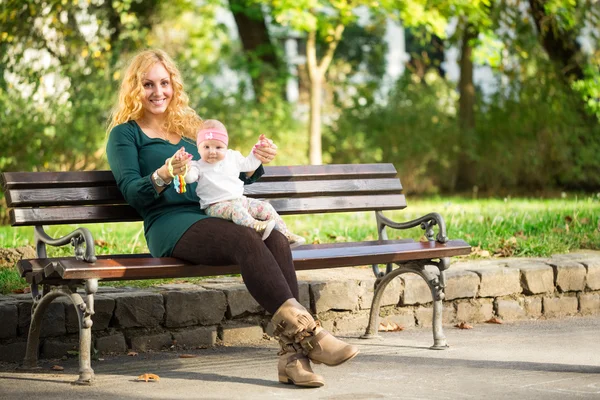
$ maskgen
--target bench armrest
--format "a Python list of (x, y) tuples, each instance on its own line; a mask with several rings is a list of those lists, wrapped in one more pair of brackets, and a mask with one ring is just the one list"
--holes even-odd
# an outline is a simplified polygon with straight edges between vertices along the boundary
[(90, 231), (86, 228), (81, 227), (62, 237), (58, 238), (52, 238), (44, 231), (43, 226), (37, 225), (36, 224), (34, 237), (38, 258), (47, 258), (46, 249), (46, 244), (57, 247), (69, 244), (72, 244), (75, 248), (75, 255), (76, 259), (85, 261), (93, 264), (96, 260), (93, 237)]
[(383, 215), (382, 211), (377, 211), (376, 215), (378, 227), (379, 238), (382, 239), (387, 240), (387, 235), (385, 231), (385, 227), (389, 227), (395, 229), (407, 229), (419, 226), (424, 230), (426, 238), (430, 241), (434, 241), (434, 233), (433, 226), (438, 225), (439, 229), (435, 240), (440, 243), (446, 243), (448, 240), (444, 219), (439, 213), (431, 213), (416, 219), (410, 221), (399, 223), (391, 220)]

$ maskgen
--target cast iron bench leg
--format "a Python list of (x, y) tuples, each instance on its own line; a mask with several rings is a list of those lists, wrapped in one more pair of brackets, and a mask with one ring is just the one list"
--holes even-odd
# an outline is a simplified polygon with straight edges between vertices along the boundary
[(443, 331), (442, 322), (443, 299), (444, 297), (443, 286), (439, 283), (444, 281), (444, 270), (440, 271), (440, 278), (429, 271), (425, 270), (425, 264), (418, 263), (402, 264), (396, 269), (386, 273), (375, 282), (375, 290), (374, 297), (372, 302), (368, 326), (365, 333), (361, 338), (368, 339), (378, 337), (379, 319), (380, 305), (384, 290), (393, 279), (404, 273), (415, 273), (421, 276), (425, 281), (429, 287), (432, 295), (433, 303), (433, 318), (432, 323), (434, 343), (430, 348), (437, 350), (448, 349), (446, 338)]
[(94, 304), (93, 295), (97, 292), (98, 283), (98, 279), (89, 279), (85, 284), (87, 304), (79, 294), (71, 290), (68, 286), (58, 287), (53, 287), (50, 292), (39, 298), (34, 300), (28, 338), (25, 358), (23, 364), (23, 369), (33, 369), (37, 368), (41, 323), (45, 312), (50, 303), (55, 299), (61, 296), (66, 296), (71, 300), (75, 307), (78, 317), (80, 330), (79, 341), (79, 378), (73, 384), (88, 385), (92, 384), (94, 377), (94, 372), (91, 366), (91, 328), (93, 323), (91, 318), (94, 313)]

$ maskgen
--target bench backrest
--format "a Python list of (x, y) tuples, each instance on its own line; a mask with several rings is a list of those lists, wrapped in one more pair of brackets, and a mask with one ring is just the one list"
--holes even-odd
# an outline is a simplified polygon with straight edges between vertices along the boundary
[[(250, 197), (268, 200), (280, 214), (307, 214), (327, 212), (341, 212), (401, 209), (407, 206), (396, 170), (392, 164), (356, 164), (351, 165), (295, 166), (279, 166), (265, 167), (265, 173), (257, 183), (245, 186), (245, 194)], [(110, 171), (81, 171), (77, 172), (6, 172), (2, 174), (2, 184), (7, 204), (10, 209), (10, 221), (13, 226), (71, 224), (78, 223), (115, 222), (140, 221), (140, 216), (124, 200)]]

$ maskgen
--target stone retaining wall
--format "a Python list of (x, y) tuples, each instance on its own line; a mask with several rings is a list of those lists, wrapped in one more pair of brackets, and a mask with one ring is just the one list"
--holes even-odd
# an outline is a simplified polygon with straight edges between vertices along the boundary
[[(218, 345), (234, 345), (268, 339), (269, 317), (251, 297), (239, 278), (224, 277), (204, 281), (200, 284), (171, 284), (145, 290), (101, 287), (95, 301), (93, 344), (98, 353), (159, 350), (167, 348), (193, 348)], [(574, 315), (600, 314), (600, 252), (589, 251), (540, 259), (522, 258), (454, 262), (447, 272), (446, 297), (444, 304), (444, 323), (448, 328), (459, 322), (478, 323), (496, 317), (508, 322), (521, 319), (552, 318)], [(375, 280), (370, 268), (341, 268), (328, 270), (298, 272), (301, 302), (318, 316), (325, 328), (336, 334), (354, 334), (364, 331), (367, 325)], [(432, 318), (431, 295), (425, 282), (418, 275), (404, 274), (387, 287), (382, 303), (382, 314), (387, 320), (405, 327), (430, 327)], [(0, 296), (0, 361), (20, 362), (24, 356), (32, 302), (30, 294)], [(41, 334), (41, 358), (58, 358), (78, 349), (77, 314), (67, 297), (54, 301), (47, 310)], [(430, 333), (424, 331), (424, 341), (430, 341)]]

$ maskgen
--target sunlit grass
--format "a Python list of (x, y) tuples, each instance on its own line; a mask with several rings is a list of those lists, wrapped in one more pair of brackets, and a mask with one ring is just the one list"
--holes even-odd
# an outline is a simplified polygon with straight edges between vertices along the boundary
[[(455, 197), (412, 199), (405, 210), (385, 212), (386, 216), (398, 222), (414, 219), (431, 212), (438, 212), (445, 218), (449, 239), (464, 239), (477, 250), (469, 257), (476, 258), (488, 254), (492, 256), (511, 256), (534, 257), (569, 252), (580, 249), (600, 249), (600, 196), (580, 196), (570, 195), (563, 198), (549, 199), (506, 198), (498, 199), (468, 199)], [(322, 243), (340, 241), (357, 241), (377, 239), (374, 212), (311, 215), (307, 216), (284, 216), (290, 229), (305, 237), (309, 243)], [(145, 242), (142, 223), (80, 225), (90, 229), (96, 241), (96, 254), (141, 253), (148, 252)], [(0, 226), (0, 248), (33, 245), (33, 228)], [(16, 274), (16, 268), (0, 270), (0, 293), (24, 286), (23, 282)], [(420, 241), (424, 232), (417, 227), (404, 231), (388, 230), (388, 238), (410, 238)], [(54, 237), (66, 235), (77, 226), (48, 226), (48, 233)], [(72, 255), (72, 249), (69, 245), (59, 249), (48, 248), (48, 256)], [(135, 282), (135, 286), (149, 286), (163, 281)]]

